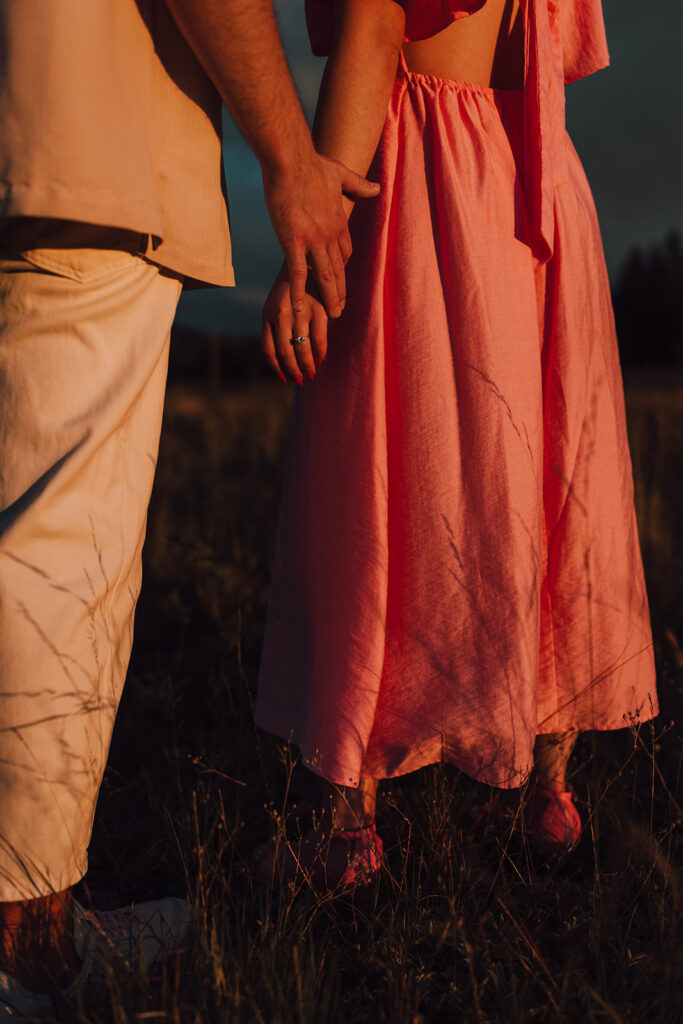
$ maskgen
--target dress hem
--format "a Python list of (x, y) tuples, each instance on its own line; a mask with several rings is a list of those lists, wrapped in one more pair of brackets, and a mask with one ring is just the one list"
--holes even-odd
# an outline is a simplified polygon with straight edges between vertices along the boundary
[[(533, 758), (517, 769), (508, 773), (507, 778), (501, 776), (475, 772), (466, 758), (449, 757), (418, 759), (402, 763), (395, 771), (379, 775), (373, 775), (362, 771), (353, 773), (346, 772), (337, 764), (326, 774), (320, 770), (321, 754), (308, 755), (297, 740), (295, 730), (291, 730), (287, 738), (280, 730), (261, 721), (256, 721), (258, 728), (298, 748), (300, 757), (306, 768), (327, 781), (337, 785), (358, 788), (361, 778), (394, 779), (436, 764), (449, 764), (470, 777), (473, 781), (505, 790), (519, 788), (525, 784), (533, 768)], [(538, 730), (535, 736), (550, 735), (556, 732), (586, 732), (590, 731), (607, 732), (630, 727), (630, 722), (623, 720), (629, 717), (629, 712), (624, 712), (620, 721), (610, 720), (592, 723), (589, 727), (575, 724), (564, 724), (562, 729)], [(652, 720), (660, 713), (656, 701), (648, 717), (636, 716), (639, 725)]]

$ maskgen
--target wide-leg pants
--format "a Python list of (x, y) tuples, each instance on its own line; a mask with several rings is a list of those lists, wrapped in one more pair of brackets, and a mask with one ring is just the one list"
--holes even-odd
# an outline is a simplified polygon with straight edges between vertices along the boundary
[(168, 359), (169, 335), (182, 281), (136, 255), (136, 239), (121, 232), (65, 223), (49, 240), (41, 223), (23, 221), (21, 245), (7, 228), (0, 243), (0, 795), (0, 900), (25, 899), (64, 889), (84, 876), (94, 811), (131, 650), (134, 610), (141, 583), (141, 553), (158, 446)]

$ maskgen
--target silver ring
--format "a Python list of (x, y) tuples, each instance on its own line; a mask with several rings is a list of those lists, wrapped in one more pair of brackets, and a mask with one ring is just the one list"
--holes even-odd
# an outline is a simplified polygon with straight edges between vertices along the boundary
[(309, 340), (309, 336), (294, 336), (289, 340), (292, 345), (296, 344), (300, 345), (304, 344)]

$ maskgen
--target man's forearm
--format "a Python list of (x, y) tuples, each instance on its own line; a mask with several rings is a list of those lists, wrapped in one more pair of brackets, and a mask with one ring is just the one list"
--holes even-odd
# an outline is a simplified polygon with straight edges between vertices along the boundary
[(263, 167), (283, 168), (310, 153), (312, 146), (308, 129), (284, 56), (271, 0), (166, 0), (168, 6), (183, 33), (214, 83), (241, 131)]

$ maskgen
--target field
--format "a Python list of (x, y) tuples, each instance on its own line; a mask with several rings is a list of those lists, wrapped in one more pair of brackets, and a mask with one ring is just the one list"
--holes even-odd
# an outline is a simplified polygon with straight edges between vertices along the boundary
[(683, 548), (678, 527), (683, 520), (683, 377), (653, 372), (628, 377), (627, 393), (637, 490), (637, 505), (652, 606), (662, 714), (638, 733), (584, 734), (572, 761), (572, 778), (587, 827), (575, 856), (552, 868), (533, 863), (516, 830), (495, 828), (493, 816), (473, 831), (469, 808), (490, 798), (494, 812), (500, 797), (447, 767), (435, 766), (384, 786), (378, 808), (378, 827), (385, 840), (388, 868), (366, 906), (301, 890), (270, 893), (255, 886), (249, 868), (252, 847), (279, 826), (295, 833), (316, 805), (317, 786), (281, 743), (255, 731), (251, 712), (272, 560), (289, 389), (254, 372), (230, 387), (207, 382), (171, 383), (145, 554), (145, 582), (138, 612), (134, 655), (96, 818), (89, 872), (79, 896), (97, 907), (111, 907), (164, 894), (187, 895), (198, 911), (190, 950), (157, 983), (112, 972), (109, 1008), (84, 1007), (80, 1021), (299, 1024), (409, 1024), (482, 1021), (661, 1022), (683, 1021), (681, 954), (681, 778), (683, 766), (683, 613), (680, 600)]

